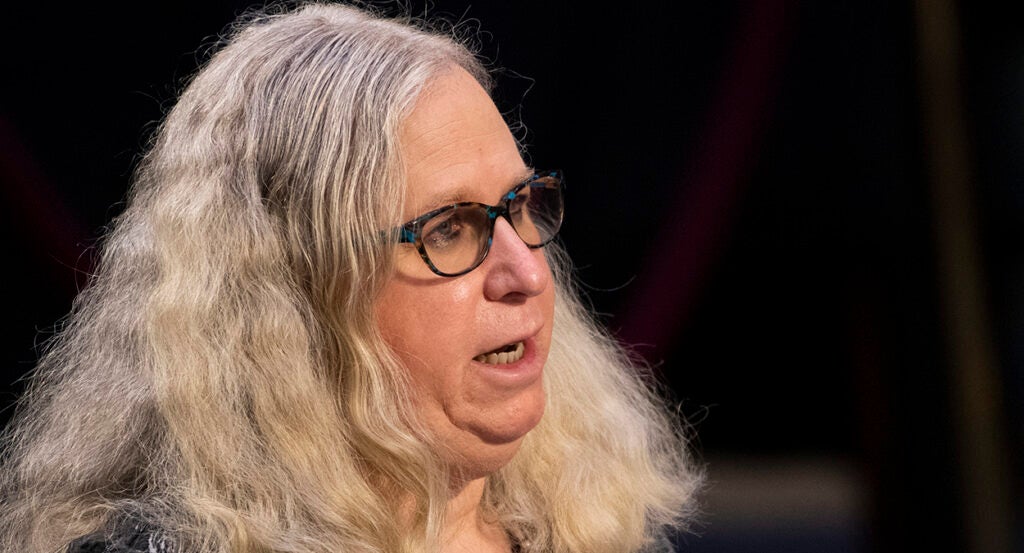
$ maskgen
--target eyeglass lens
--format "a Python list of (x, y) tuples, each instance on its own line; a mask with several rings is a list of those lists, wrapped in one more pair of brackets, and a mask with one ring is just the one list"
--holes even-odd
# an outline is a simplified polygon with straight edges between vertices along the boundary
[[(422, 244), (430, 261), (438, 271), (448, 274), (457, 274), (473, 268), (487, 255), (495, 221), (502, 207), (490, 208), (479, 204), (459, 205), (437, 215), (425, 223), (421, 231)], [(552, 239), (559, 229), (562, 215), (562, 202), (559, 178), (553, 176), (537, 178), (520, 189), (507, 203), (508, 219), (524, 243), (533, 248), (542, 246)]]

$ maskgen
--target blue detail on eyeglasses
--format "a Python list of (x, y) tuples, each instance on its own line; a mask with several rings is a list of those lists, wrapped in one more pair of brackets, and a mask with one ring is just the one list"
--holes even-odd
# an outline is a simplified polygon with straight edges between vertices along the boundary
[(415, 245), (422, 259), (433, 272), (441, 276), (456, 277), (471, 271), (481, 264), (488, 254), (493, 240), (494, 227), (499, 216), (505, 219), (514, 229), (527, 246), (534, 249), (542, 247), (554, 239), (561, 225), (563, 214), (563, 180), (561, 171), (545, 171), (536, 173), (507, 192), (496, 206), (474, 202), (461, 202), (444, 206), (419, 216), (397, 228), (395, 233), (400, 243), (411, 243)]

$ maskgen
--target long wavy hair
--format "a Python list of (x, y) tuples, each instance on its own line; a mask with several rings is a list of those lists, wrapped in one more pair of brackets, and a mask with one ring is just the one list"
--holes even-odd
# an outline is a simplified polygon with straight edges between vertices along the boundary
[[(419, 94), (433, 79), (459, 65), (489, 88), (488, 72), (461, 40), (408, 18), (390, 20), (361, 8), (309, 3), (293, 10), (246, 16), (191, 82), (158, 130), (136, 173), (128, 205), (104, 241), (96, 274), (46, 351), (5, 435), (0, 490), (0, 544), (6, 552), (51, 552), (129, 512), (143, 517), (185, 550), (201, 552), (397, 552), (438, 550), (448, 492), (448, 471), (412, 409), (405, 372), (379, 336), (371, 308), (391, 271), (393, 249), (379, 232), (397, 223), (404, 197), (403, 161), (397, 137)], [(678, 420), (654, 391), (651, 380), (590, 318), (571, 283), (567, 260), (556, 245), (546, 251), (558, 284), (552, 349), (545, 369), (546, 411), (509, 464), (488, 478), (481, 508), (504, 528), (522, 552), (625, 552), (643, 549), (689, 517), (699, 476), (688, 456)]]

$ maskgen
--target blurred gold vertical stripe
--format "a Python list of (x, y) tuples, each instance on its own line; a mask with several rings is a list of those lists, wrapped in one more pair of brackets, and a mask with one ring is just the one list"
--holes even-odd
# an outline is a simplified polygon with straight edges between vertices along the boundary
[(962, 76), (962, 50), (956, 8), (952, 0), (917, 0), (915, 6), (919, 60), (919, 74), (925, 154), (932, 195), (932, 206), (944, 332), (949, 356), (952, 413), (963, 503), (962, 512), (967, 547), (970, 553), (1009, 553), (1012, 546), (1012, 507), (1002, 394), (990, 326), (990, 320), (980, 255), (976, 213), (973, 199), (970, 143), (968, 139)]

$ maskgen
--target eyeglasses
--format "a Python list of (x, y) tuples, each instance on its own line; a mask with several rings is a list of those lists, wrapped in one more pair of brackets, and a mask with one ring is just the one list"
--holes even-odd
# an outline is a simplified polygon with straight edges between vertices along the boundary
[(489, 253), (498, 216), (505, 218), (530, 249), (541, 248), (552, 240), (560, 228), (563, 216), (562, 171), (538, 172), (506, 193), (496, 206), (473, 202), (461, 202), (445, 206), (421, 215), (396, 229), (400, 243), (411, 243), (415, 245), (421, 257), (431, 270), (440, 276), (453, 277), (468, 273), (480, 265)]

